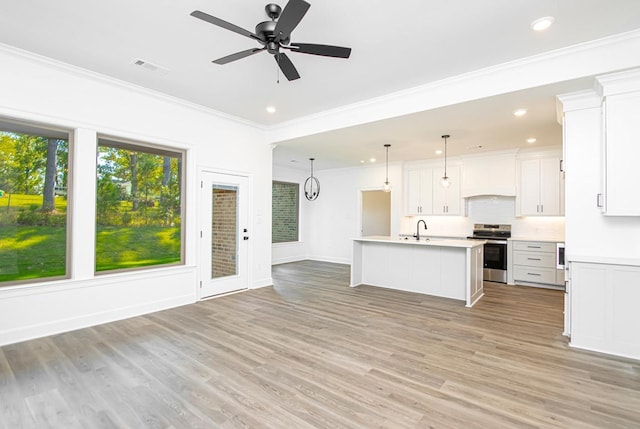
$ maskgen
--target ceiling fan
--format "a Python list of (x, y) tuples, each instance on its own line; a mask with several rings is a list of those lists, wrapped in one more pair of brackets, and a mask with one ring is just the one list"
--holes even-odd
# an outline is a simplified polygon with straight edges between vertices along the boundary
[(267, 4), (264, 9), (271, 20), (256, 24), (255, 33), (198, 10), (193, 11), (190, 15), (202, 20), (226, 29), (259, 42), (264, 47), (245, 50), (211, 61), (214, 63), (222, 65), (241, 59), (265, 50), (273, 55), (280, 69), (289, 81), (301, 78), (291, 61), (281, 49), (300, 53), (339, 58), (350, 58), (351, 48), (319, 44), (301, 43), (290, 43), (291, 32), (297, 27), (311, 5), (303, 0), (289, 0), (284, 10), (276, 4)]

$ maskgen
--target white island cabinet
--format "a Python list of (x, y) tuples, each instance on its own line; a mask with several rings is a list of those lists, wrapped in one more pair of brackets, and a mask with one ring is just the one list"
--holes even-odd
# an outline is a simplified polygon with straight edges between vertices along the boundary
[(467, 307), (471, 307), (483, 294), (483, 240), (474, 240), (434, 239), (417, 241), (413, 239), (407, 240), (381, 236), (354, 238), (351, 272), (351, 287), (363, 284), (419, 293), (464, 301)]

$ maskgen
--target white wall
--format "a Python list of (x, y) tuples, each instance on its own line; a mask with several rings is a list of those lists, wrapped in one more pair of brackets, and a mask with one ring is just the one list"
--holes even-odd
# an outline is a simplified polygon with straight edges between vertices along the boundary
[[(76, 145), (73, 176), (74, 194), (69, 206), (77, 222), (71, 224), (72, 279), (59, 281), (0, 288), (0, 345), (194, 302), (197, 298), (198, 261), (196, 176), (199, 168), (239, 172), (249, 176), (251, 185), (252, 238), (250, 248), (250, 287), (257, 287), (271, 284), (271, 148), (265, 142), (263, 130), (198, 107), (124, 83), (0, 45), (0, 117), (22, 120), (65, 128), (73, 132)], [(187, 216), (184, 220), (186, 262), (185, 266), (106, 275), (94, 276), (92, 264), (94, 227), (93, 217), (95, 188), (93, 178), (77, 177), (78, 173), (89, 174), (95, 164), (95, 137), (97, 133), (185, 149), (187, 153), (185, 195)]]
[[(299, 199), (299, 241), (287, 243), (278, 243), (272, 244), (272, 264), (278, 264), (303, 260), (308, 259), (310, 238), (309, 229), (309, 211), (314, 203), (307, 200), (304, 196), (304, 183), (310, 172), (297, 169), (274, 166), (273, 171), (273, 180), (299, 184), (300, 188)], [(321, 183), (321, 197), (324, 196), (324, 190)]]
[[(320, 196), (313, 204), (310, 214), (310, 259), (349, 264), (351, 261), (352, 239), (360, 236), (361, 210), (361, 190), (381, 189), (385, 180), (386, 171), (384, 165), (343, 169), (324, 170), (316, 172), (321, 184), (322, 191)], [(391, 235), (398, 235), (401, 213), (400, 209), (402, 200), (402, 165), (389, 163), (389, 178), (392, 187), (391, 194)]]

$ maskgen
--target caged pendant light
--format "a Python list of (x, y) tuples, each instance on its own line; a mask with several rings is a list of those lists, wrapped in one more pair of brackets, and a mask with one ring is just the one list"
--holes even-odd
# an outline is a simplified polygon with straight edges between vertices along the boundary
[(386, 177), (385, 181), (383, 185), (383, 191), (386, 192), (390, 192), (391, 190), (391, 186), (389, 180), (388, 168), (389, 166), (389, 150), (390, 144), (383, 144), (386, 149)]
[(316, 200), (318, 198), (320, 191), (320, 184), (318, 179), (313, 174), (313, 162), (315, 158), (308, 158), (311, 162), (311, 171), (310, 176), (305, 180), (304, 187), (305, 196), (307, 200), (312, 201)]
[(444, 188), (448, 188), (451, 184), (450, 179), (447, 175), (447, 139), (451, 136), (447, 134), (445, 135), (441, 135), (444, 140), (444, 174), (442, 178), (441, 179), (441, 184)]

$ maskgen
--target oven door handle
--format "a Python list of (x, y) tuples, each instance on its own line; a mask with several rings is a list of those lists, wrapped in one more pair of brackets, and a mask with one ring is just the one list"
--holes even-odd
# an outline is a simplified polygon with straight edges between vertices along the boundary
[(507, 243), (507, 241), (503, 240), (485, 240), (487, 244), (502, 244), (506, 245)]

